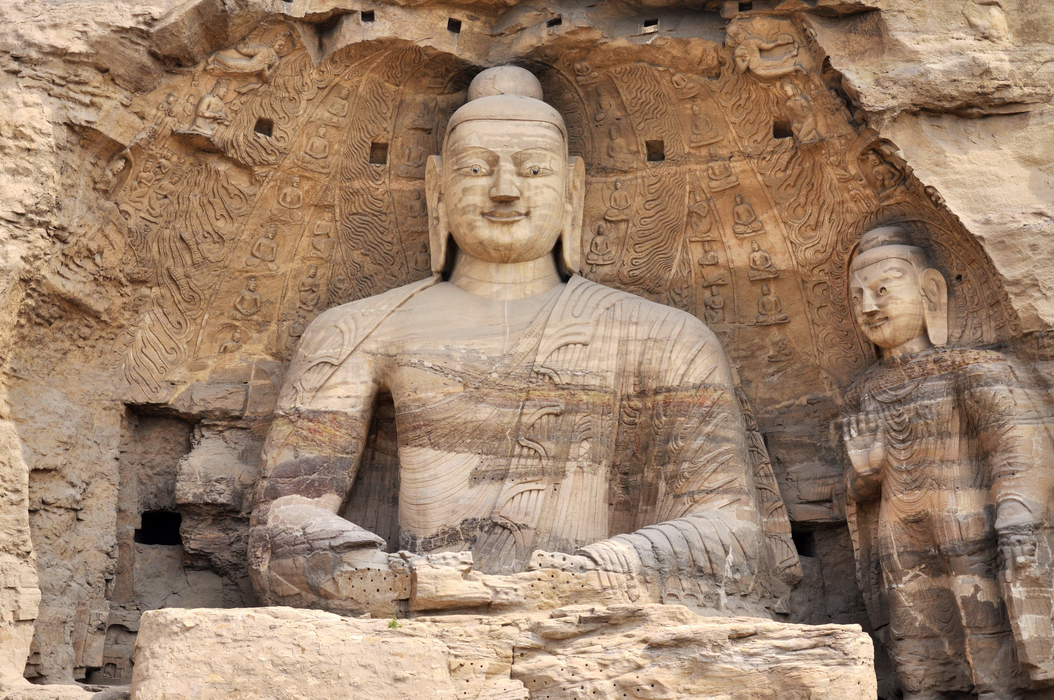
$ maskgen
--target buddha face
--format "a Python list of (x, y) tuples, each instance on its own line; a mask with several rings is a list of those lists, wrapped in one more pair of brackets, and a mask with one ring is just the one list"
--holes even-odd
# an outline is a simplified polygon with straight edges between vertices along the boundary
[(480, 260), (497, 263), (519, 263), (537, 259), (551, 252), (572, 212), (567, 189), (568, 166), (563, 135), (554, 125), (538, 121), (471, 120), (458, 125), (449, 137), (443, 161), (442, 189), (448, 227), (460, 250)]
[(898, 348), (925, 335), (926, 329), (924, 310), (924, 300), (917, 271), (912, 263), (902, 259), (889, 257), (862, 265), (853, 265), (850, 277), (850, 287), (851, 301), (856, 321), (868, 339), (880, 348), (891, 350)]

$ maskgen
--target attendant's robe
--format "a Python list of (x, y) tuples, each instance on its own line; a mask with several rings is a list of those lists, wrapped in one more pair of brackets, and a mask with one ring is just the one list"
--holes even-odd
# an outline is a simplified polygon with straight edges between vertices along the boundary
[(938, 348), (877, 364), (852, 387), (847, 396), (848, 415), (866, 414), (876, 419), (885, 456), (878, 479), (867, 480), (847, 474), (849, 525), (857, 555), (858, 577), (874, 627), (888, 642), (902, 687), (911, 692), (995, 690), (1027, 686), (1029, 673), (1038, 679), (1054, 679), (1054, 650), (1052, 644), (1050, 571), (1024, 574), (999, 559), (998, 541), (1001, 515), (1007, 507), (1037, 526), (1036, 536), (1045, 539), (1054, 487), (1051, 446), (1045, 418), (1023, 380), (1004, 355), (991, 351)]

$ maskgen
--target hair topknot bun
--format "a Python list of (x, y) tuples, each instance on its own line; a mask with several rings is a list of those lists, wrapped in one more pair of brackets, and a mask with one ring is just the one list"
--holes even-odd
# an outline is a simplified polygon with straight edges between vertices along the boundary
[(537, 77), (527, 70), (520, 67), (507, 65), (487, 69), (478, 74), (472, 81), (468, 89), (468, 100), (472, 101), (484, 97), (499, 95), (515, 95), (528, 97), (538, 100), (543, 100), (543, 93), (541, 85)]

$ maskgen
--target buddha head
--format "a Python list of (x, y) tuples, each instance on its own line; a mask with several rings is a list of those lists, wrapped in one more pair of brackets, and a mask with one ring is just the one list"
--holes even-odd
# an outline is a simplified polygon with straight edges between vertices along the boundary
[(557, 111), (541, 100), (542, 87), (534, 75), (522, 68), (505, 66), (482, 71), (470, 84), (467, 103), (451, 115), (440, 156), (430, 156), (425, 170), (432, 271), (439, 273), (446, 267), (449, 237), (453, 237), (460, 251), (481, 260), (500, 264), (526, 262), (551, 254), (560, 241), (563, 263), (568, 272), (578, 272), (580, 265), (585, 166), (579, 157), (568, 157), (566, 125)]
[(945, 344), (948, 336), (948, 295), (946, 279), (931, 265), (925, 250), (915, 244), (905, 228), (896, 224), (870, 230), (861, 238), (850, 264), (849, 292), (855, 320), (867, 338), (878, 347), (881, 356), (895, 356)]

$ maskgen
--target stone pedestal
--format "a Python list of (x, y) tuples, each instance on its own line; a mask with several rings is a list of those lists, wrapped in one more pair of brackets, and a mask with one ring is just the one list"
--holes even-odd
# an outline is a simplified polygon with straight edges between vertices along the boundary
[(456, 615), (394, 620), (345, 618), (329, 613), (288, 608), (161, 610), (144, 613), (138, 640), (132, 700), (207, 700), (240, 697), (381, 700), (406, 698), (504, 700), (719, 698), (723, 700), (838, 700), (877, 697), (871, 639), (856, 626), (784, 624), (756, 618), (701, 617), (683, 607), (670, 605), (573, 606), (547, 612), (498, 616)]

